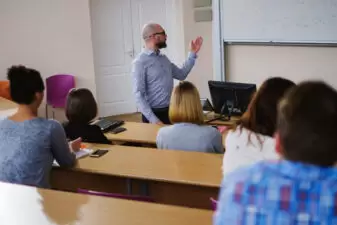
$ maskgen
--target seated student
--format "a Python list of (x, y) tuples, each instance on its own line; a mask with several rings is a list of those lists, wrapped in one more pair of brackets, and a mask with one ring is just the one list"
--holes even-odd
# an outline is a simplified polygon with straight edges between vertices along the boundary
[(158, 133), (157, 138), (157, 147), (160, 149), (169, 149), (215, 153), (223, 153), (222, 136), (218, 130), (210, 126), (204, 126), (204, 120), (202, 108), (198, 91), (194, 85), (188, 81), (184, 81), (179, 83), (175, 88), (172, 95), (169, 110), (169, 119), (174, 125), (161, 128)]
[[(37, 113), (44, 96), (44, 84), (39, 72), (33, 69), (30, 69), (23, 66), (13, 66), (8, 71), (8, 78), (10, 82), (10, 89), (12, 100), (18, 104), (18, 111), (13, 115), (0, 121), (0, 181), (35, 186), (45, 188), (49, 188), (49, 174), (55, 158), (60, 166), (71, 167), (75, 165), (75, 156), (71, 151), (68, 145), (64, 131), (60, 123), (56, 121), (42, 118), (38, 118)], [(71, 146), (73, 150), (78, 150), (81, 144), (80, 140), (76, 140)]]
[(276, 161), (265, 161), (246, 168), (242, 168), (224, 177), (214, 225), (230, 224), (271, 224), (275, 225), (292, 224), (337, 224), (337, 207), (336, 203), (337, 189), (337, 170), (334, 166), (337, 161), (337, 93), (333, 88), (321, 82), (306, 82), (300, 84), (289, 92), (279, 105), (276, 139), (276, 149), (283, 159)]
[(286, 79), (276, 77), (268, 79), (262, 84), (250, 103), (249, 107), (240, 120), (239, 120), (235, 129), (228, 131), (225, 141), (225, 151), (223, 162), (223, 173), (226, 174), (242, 166), (249, 165), (265, 159), (277, 159), (278, 155), (275, 151), (275, 141), (273, 137), (276, 128), (277, 112), (277, 104), (288, 89), (296, 85), (291, 81)]
[(90, 123), (94, 120), (97, 115), (97, 104), (91, 91), (82, 87), (81, 89), (72, 89), (69, 93), (67, 97), (66, 110), (66, 116), (69, 122), (65, 123), (64, 126), (67, 138), (71, 140), (81, 137), (84, 142), (97, 143), (107, 144), (111, 144), (111, 141), (108, 140), (97, 125), (91, 125)]

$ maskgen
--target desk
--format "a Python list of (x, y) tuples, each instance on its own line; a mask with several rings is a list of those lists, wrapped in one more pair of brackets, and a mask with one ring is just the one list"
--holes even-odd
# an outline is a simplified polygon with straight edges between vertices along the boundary
[(160, 150), (149, 148), (144, 148), (91, 144), (87, 144), (88, 148), (97, 149), (109, 149), (108, 153), (100, 158), (94, 158), (88, 157), (79, 160), (78, 165), (73, 169), (53, 168), (51, 178), (52, 187), (60, 190), (75, 191), (79, 188), (84, 188), (92, 190), (121, 193), (126, 194), (128, 186), (126, 182), (128, 178), (135, 181), (131, 190), (133, 194), (144, 194), (139, 189), (139, 183), (148, 183), (148, 188), (149, 196), (159, 203), (193, 207), (205, 209), (210, 209), (209, 197), (217, 197), (222, 177), (221, 167), (223, 154), (215, 154), (169, 150)]
[[(156, 137), (159, 130), (162, 126), (156, 124), (152, 124), (133, 122), (125, 122), (125, 124), (121, 127), (125, 127), (127, 130), (121, 133), (115, 134), (109, 132), (105, 133), (105, 136), (110, 140), (114, 142), (124, 142), (142, 144), (149, 145), (155, 147), (156, 145)], [(224, 144), (224, 139), (223, 142)]]
[[(235, 124), (240, 118), (241, 117), (236, 116), (232, 116), (230, 121), (228, 121), (216, 120), (209, 123), (209, 124), (213, 125), (224, 126), (231, 126)], [(204, 121), (206, 122), (213, 119), (217, 117), (217, 115), (212, 112), (211, 112), (204, 114)]]
[(17, 109), (17, 104), (7, 99), (0, 97), (0, 118), (6, 117), (11, 115), (15, 113)]
[(17, 225), (36, 224), (50, 225), (53, 224), (63, 225), (67, 224), (98, 225), (131, 225), (135, 224), (140, 225), (172, 225), (176, 224), (183, 225), (203, 225), (212, 224), (212, 211), (185, 208), (149, 203), (139, 202), (77, 194), (41, 189), (25, 186), (2, 183), (0, 183), (0, 205), (1, 213), (0, 218), (1, 224), (13, 224)]

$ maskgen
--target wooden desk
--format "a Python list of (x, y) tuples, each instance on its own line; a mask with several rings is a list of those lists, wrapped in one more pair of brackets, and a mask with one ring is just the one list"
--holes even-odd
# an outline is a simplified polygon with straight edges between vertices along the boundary
[(17, 104), (7, 99), (0, 97), (0, 118), (6, 117), (11, 115), (15, 113), (17, 109)]
[[(156, 137), (159, 130), (162, 126), (156, 124), (152, 124), (133, 122), (125, 122), (125, 124), (121, 127), (125, 127), (127, 130), (121, 133), (117, 134), (109, 133), (105, 133), (105, 136), (110, 140), (114, 142), (122, 142), (142, 144), (149, 145), (146, 147), (156, 147)], [(224, 144), (224, 139), (223, 142)]]
[(98, 225), (131, 225), (135, 224), (140, 225), (171, 225), (175, 224), (184, 225), (203, 225), (212, 224), (212, 211), (185, 208), (149, 203), (137, 202), (111, 198), (107, 198), (69, 193), (11, 184), (0, 183), (0, 205), (1, 213), (0, 218), (1, 224), (13, 224), (17, 225), (36, 224), (50, 225), (53, 224), (63, 225), (67, 224)]
[(117, 134), (109, 133), (109, 132), (105, 134), (108, 139), (114, 141), (123, 142), (127, 142), (144, 144), (148, 144), (155, 145), (156, 143), (156, 138), (158, 131), (162, 126), (155, 124), (150, 124), (134, 122), (125, 122), (124, 126), (127, 130), (121, 133)]
[[(107, 149), (111, 150), (107, 154), (100, 158), (93, 158), (89, 157), (79, 160), (78, 164), (75, 169), (70, 170), (59, 168), (53, 168), (51, 179), (52, 186), (57, 189), (71, 191), (75, 191), (79, 188), (84, 188), (92, 190), (121, 193), (126, 194), (130, 189), (133, 194), (145, 194), (139, 187), (139, 183), (147, 183), (148, 187), (146, 192), (157, 202), (165, 204), (179, 205), (206, 209), (210, 209), (209, 197), (217, 197), (222, 177), (221, 167), (223, 154), (215, 154), (167, 150), (160, 150), (149, 148), (141, 148), (121, 146), (101, 145), (93, 145), (87, 144), (89, 148), (98, 149)], [(126, 183), (129, 179), (133, 180), (131, 189)]]
[[(231, 126), (235, 124), (240, 118), (241, 117), (233, 116), (230, 121), (228, 121), (216, 120), (209, 123), (209, 124), (213, 125), (224, 126)], [(206, 122), (213, 119), (217, 117), (218, 116), (213, 113), (214, 112), (209, 112), (211, 113), (204, 114), (204, 121)]]

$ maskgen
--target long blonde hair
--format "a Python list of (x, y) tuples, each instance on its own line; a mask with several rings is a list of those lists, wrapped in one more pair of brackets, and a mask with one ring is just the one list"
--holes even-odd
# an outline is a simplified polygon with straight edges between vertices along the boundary
[(171, 99), (170, 104), (169, 112), (169, 116), (171, 123), (191, 123), (200, 125), (204, 123), (204, 120), (202, 108), (200, 100), (200, 96), (198, 91), (196, 87), (190, 82), (186, 81), (182, 81), (174, 88)]

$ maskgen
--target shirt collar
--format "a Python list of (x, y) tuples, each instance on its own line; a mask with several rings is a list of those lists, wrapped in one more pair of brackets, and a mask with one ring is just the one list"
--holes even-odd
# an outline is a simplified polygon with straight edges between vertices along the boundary
[(160, 54), (160, 50), (156, 51), (150, 49), (144, 48), (143, 52), (147, 55), (150, 55), (148, 56), (153, 55), (159, 55)]
[(274, 164), (269, 164), (272, 170), (275, 170), (275, 172), (280, 173), (285, 176), (295, 179), (299, 179), (303, 180), (304, 179), (310, 181), (308, 180), (332, 179), (336, 179), (337, 175), (337, 168), (333, 167), (321, 167), (314, 165), (307, 164), (298, 162), (294, 162), (286, 160), (281, 160)]

